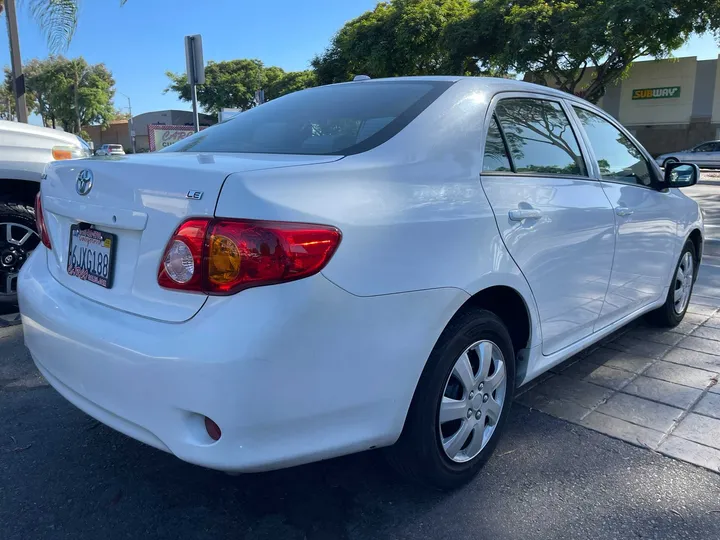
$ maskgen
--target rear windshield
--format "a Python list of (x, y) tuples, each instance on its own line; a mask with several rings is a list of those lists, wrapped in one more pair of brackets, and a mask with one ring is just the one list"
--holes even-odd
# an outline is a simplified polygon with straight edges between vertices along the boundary
[(122, 146), (120, 145), (110, 145), (109, 148), (115, 150), (122, 149)]
[(400, 81), (386, 82), (373, 82), (353, 83), (319, 87), (290, 94), (244, 112), (226, 122), (197, 133), (162, 150), (164, 152), (217, 152), (319, 155), (349, 155), (366, 151), (384, 143), (399, 132), (453, 83), (442, 81)]

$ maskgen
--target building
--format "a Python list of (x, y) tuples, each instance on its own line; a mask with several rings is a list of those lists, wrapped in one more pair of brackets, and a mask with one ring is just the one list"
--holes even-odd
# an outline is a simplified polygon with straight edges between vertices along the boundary
[(605, 96), (597, 104), (620, 122), (654, 155), (692, 147), (703, 141), (720, 139), (720, 72), (717, 59), (698, 61), (695, 56), (676, 59), (643, 61), (634, 63), (627, 78), (607, 88)]
[[(192, 111), (167, 110), (144, 113), (133, 117), (133, 125), (136, 135), (136, 151), (145, 152), (149, 150), (148, 125), (182, 125), (193, 126)], [(100, 126), (87, 126), (83, 128), (89, 135), (96, 149), (105, 144), (121, 144), (129, 154), (132, 148), (129, 125), (127, 120), (111, 121), (105, 130)], [(213, 116), (200, 113), (199, 118), (201, 127), (207, 127), (217, 123), (217, 119)]]

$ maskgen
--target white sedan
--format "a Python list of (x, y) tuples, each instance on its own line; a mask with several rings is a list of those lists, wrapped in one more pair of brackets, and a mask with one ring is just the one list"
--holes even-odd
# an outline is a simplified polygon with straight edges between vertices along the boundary
[(660, 326), (676, 326), (685, 315), (703, 250), (703, 222), (697, 204), (676, 189), (697, 182), (698, 167), (676, 162), (662, 172), (645, 150), (610, 116), (581, 99), (547, 88), (505, 79), (436, 77), (361, 81), (306, 90), (270, 102), (188, 138), (156, 154), (56, 163), (48, 167), (37, 212), (43, 243), (21, 271), (19, 289), (25, 341), (41, 373), (68, 400), (106, 425), (191, 463), (231, 472), (270, 470), (381, 447), (400, 470), (431, 485), (449, 489), (469, 480), (490, 456), (505, 425), (516, 388), (645, 313)]

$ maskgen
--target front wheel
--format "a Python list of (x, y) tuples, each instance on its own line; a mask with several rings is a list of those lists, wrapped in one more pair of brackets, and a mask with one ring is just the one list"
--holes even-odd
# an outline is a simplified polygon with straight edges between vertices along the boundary
[(29, 255), (40, 244), (40, 239), (36, 231), (35, 224), (34, 210), (30, 207), (9, 202), (0, 202), (0, 305), (15, 304), (17, 300), (17, 279), (20, 269)]
[(659, 308), (649, 314), (649, 320), (658, 327), (675, 327), (682, 321), (688, 308), (697, 272), (695, 246), (689, 239), (685, 244), (681, 253), (665, 303)]
[(487, 310), (469, 310), (458, 317), (446, 328), (432, 352), (416, 389), (403, 432), (398, 442), (386, 451), (390, 463), (405, 476), (440, 489), (452, 489), (465, 483), (474, 477), (493, 452), (507, 418), (514, 394), (515, 363), (513, 346), (506, 327), (497, 316)]
[(663, 163), (663, 168), (665, 168), (668, 164), (672, 163), (676, 163), (680, 161), (676, 158), (672, 157), (665, 159)]

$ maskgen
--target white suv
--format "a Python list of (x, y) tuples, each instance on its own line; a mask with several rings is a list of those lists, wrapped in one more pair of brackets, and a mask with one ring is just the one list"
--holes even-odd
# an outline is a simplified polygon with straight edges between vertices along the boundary
[(28, 256), (40, 241), (36, 231), (33, 206), (40, 187), (40, 183), (45, 166), (51, 161), (87, 157), (91, 154), (89, 146), (76, 135), (53, 129), (10, 121), (0, 120), (0, 304), (14, 304), (17, 300), (16, 287), (18, 273)]
[(125, 152), (121, 144), (104, 144), (94, 153), (98, 156), (123, 155), (125, 155)]
[(696, 183), (698, 167), (676, 162), (662, 172), (647, 153), (611, 116), (572, 95), (517, 81), (490, 78), (428, 77), (355, 82), (310, 89), (279, 98), (152, 154), (51, 165), (42, 188), (43, 244), (20, 274), (20, 301), (26, 344), (44, 377), (72, 403), (111, 427), (190, 462), (225, 471), (263, 471), (384, 446), (398, 469), (435, 486), (452, 487), (468, 480), (490, 456), (506, 421), (516, 388), (643, 314), (664, 327), (677, 325), (685, 315), (702, 252), (703, 225), (698, 205), (676, 188)]

